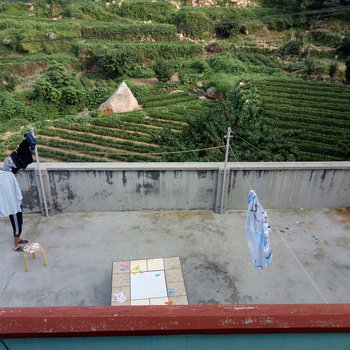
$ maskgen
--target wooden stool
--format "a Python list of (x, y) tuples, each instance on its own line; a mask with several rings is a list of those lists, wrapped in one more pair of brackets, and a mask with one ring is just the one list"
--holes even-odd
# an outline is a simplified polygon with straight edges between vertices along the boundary
[(48, 266), (48, 264), (45, 252), (43, 248), (41, 247), (39, 243), (29, 243), (31, 244), (26, 244), (23, 248), (23, 256), (25, 268), (26, 272), (28, 272), (28, 268), (27, 255), (32, 254), (34, 260), (36, 258), (35, 252), (40, 252), (42, 255), (44, 261), (44, 265), (47, 266)]

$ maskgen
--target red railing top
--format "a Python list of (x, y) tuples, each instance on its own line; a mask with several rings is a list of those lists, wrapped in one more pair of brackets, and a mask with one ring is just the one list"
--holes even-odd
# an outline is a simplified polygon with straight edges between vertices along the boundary
[(266, 333), (319, 333), (327, 332), (331, 333), (350, 332), (350, 304), (288, 304), (234, 305), (200, 305), (178, 306), (135, 306), (73, 307), (42, 307), (4, 308), (0, 309), (0, 338), (39, 337), (129, 335), (203, 334)]

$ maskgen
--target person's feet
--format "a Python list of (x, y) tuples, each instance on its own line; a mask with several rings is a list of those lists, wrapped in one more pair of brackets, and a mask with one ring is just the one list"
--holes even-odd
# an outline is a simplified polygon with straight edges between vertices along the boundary
[(14, 251), (19, 252), (23, 252), (23, 247), (21, 246), (16, 247), (18, 248), (13, 248)]

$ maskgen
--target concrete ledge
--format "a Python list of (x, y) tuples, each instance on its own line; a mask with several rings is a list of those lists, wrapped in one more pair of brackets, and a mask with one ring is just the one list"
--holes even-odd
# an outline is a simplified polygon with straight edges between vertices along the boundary
[(318, 304), (274, 305), (270, 304), (260, 305), (232, 305), (200, 305), (178, 306), (142, 306), (108, 307), (59, 307), (25, 308), (6, 308), (0, 309), (0, 338), (67, 337), (85, 336), (142, 335), (199, 334), (219, 334), (296, 333), (350, 333), (350, 304), (336, 304), (322, 305)]
[[(82, 170), (116, 170), (120, 171), (125, 170), (187, 170), (224, 169), (224, 162), (175, 162), (171, 163), (155, 162), (138, 162), (136, 163), (41, 163), (42, 169), (53, 170), (73, 170), (77, 171)], [(290, 170), (317, 169), (339, 169), (350, 170), (350, 162), (345, 161), (343, 162), (260, 162), (243, 162), (239, 163), (235, 162), (228, 162), (227, 165), (231, 170), (282, 170), (286, 169)], [(33, 170), (37, 168), (36, 164), (34, 163), (27, 167), (28, 170)]]
[[(41, 167), (47, 203), (51, 212), (103, 211), (160, 210), (212, 210), (223, 213), (227, 210), (239, 210), (246, 209), (248, 191), (254, 188), (265, 208), (337, 208), (350, 206), (350, 162), (294, 162), (228, 163), (225, 175), (223, 162), (204, 163), (189, 162), (191, 163), (42, 163)], [(43, 208), (43, 201), (36, 164), (31, 164), (18, 178), (24, 197), (23, 205), (26, 212), (41, 212)]]

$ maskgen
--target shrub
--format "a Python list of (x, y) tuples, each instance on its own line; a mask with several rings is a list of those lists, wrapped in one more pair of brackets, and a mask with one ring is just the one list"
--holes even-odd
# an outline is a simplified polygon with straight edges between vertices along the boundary
[(211, 30), (212, 24), (210, 19), (207, 14), (201, 11), (197, 11), (192, 8), (182, 8), (175, 16), (174, 21), (179, 33), (180, 32), (186, 36), (191, 36), (197, 38), (204, 39), (211, 35)]
[(234, 35), (239, 33), (241, 27), (238, 21), (239, 20), (232, 20), (228, 21), (223, 21), (215, 24), (214, 29), (215, 27), (215, 32), (217, 37), (222, 38), (229, 38)]
[(328, 71), (330, 78), (332, 78), (336, 75), (337, 69), (337, 65), (335, 62), (334, 64), (330, 64)]
[(98, 65), (105, 71), (113, 74), (117, 76), (121, 76), (131, 70), (139, 62), (139, 58), (133, 49), (126, 46), (122, 46), (116, 49), (107, 49), (97, 53), (96, 57)]
[(128, 72), (128, 76), (134, 78), (149, 78), (153, 76), (154, 75), (153, 71), (143, 64), (135, 64)]
[(189, 69), (184, 68), (184, 69), (179, 70), (179, 79), (181, 83), (181, 84), (186, 85), (195, 83), (198, 79), (198, 75), (194, 73)]
[(347, 59), (345, 63), (346, 68), (345, 71), (345, 81), (348, 83), (350, 83), (350, 59)]
[(282, 45), (277, 51), (277, 54), (283, 56), (299, 56), (301, 53), (301, 49), (302, 51), (303, 44), (302, 40), (291, 40)]
[(143, 0), (128, 0), (122, 2), (121, 6), (115, 7), (112, 12), (116, 12), (119, 16), (141, 20), (150, 20), (158, 22), (168, 22), (172, 14), (175, 13), (175, 6), (169, 2), (163, 1), (152, 2)]
[(9, 91), (11, 91), (15, 90), (15, 88), (18, 82), (18, 80), (17, 76), (8, 72), (6, 72), (1, 76), (0, 77), (0, 84), (2, 79), (2, 81), (3, 86)]
[(344, 38), (343, 39), (338, 49), (338, 51), (343, 57), (347, 57), (350, 56), (350, 35), (348, 34), (349, 35)]
[(205, 74), (209, 72), (210, 72), (211, 69), (207, 61), (203, 60), (196, 60), (191, 63), (190, 68), (194, 70), (198, 73), (201, 74)]
[(68, 86), (62, 89), (62, 95), (61, 99), (65, 104), (72, 105), (76, 105), (80, 104), (83, 100), (83, 93), (79, 90), (73, 86)]
[(216, 53), (224, 51), (224, 47), (220, 45), (216, 42), (210, 42), (212, 43), (208, 43), (205, 47), (205, 51), (213, 53)]
[(0, 96), (0, 120), (1, 122), (5, 122), (13, 118), (26, 118), (27, 116), (27, 109), (25, 105), (20, 101), (14, 98), (13, 94), (11, 94), (8, 92), (3, 92)]
[(143, 85), (135, 85), (128, 83), (127, 83), (132, 92), (137, 100), (141, 103), (143, 103), (144, 99), (150, 96), (151, 90), (151, 88)]
[(340, 45), (342, 41), (340, 35), (336, 33), (328, 31), (323, 30), (320, 30), (312, 32), (312, 38), (315, 42), (319, 44), (336, 48)]
[(159, 82), (167, 82), (171, 79), (173, 72), (173, 70), (169, 63), (164, 61), (158, 61), (153, 65), (153, 69)]
[(36, 81), (34, 90), (36, 99), (37, 98), (41, 98), (45, 100), (50, 102), (55, 103), (59, 101), (61, 97), (61, 91), (55, 87), (54, 86), (49, 79), (45, 78), (41, 78)]
[(48, 78), (54, 87), (59, 88), (60, 88), (72, 85), (74, 82), (74, 77), (73, 72), (68, 70), (63, 64), (56, 62), (54, 62), (48, 66)]
[(315, 68), (315, 64), (313, 60), (311, 59), (307, 59), (304, 61), (305, 67), (305, 69), (308, 76), (309, 76), (314, 72)]

